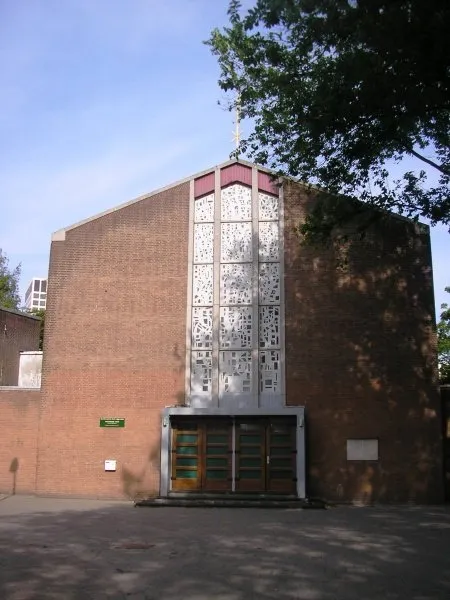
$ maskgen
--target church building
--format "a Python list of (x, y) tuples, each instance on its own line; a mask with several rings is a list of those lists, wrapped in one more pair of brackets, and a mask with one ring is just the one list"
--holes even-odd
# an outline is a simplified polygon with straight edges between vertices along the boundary
[(391, 502), (437, 502), (442, 500), (442, 438), (436, 370), (432, 268), (428, 227), (393, 215), (371, 228), (363, 239), (320, 247), (304, 246), (297, 230), (314, 204), (314, 194), (298, 182), (275, 179), (269, 171), (241, 160), (231, 160), (54, 233), (50, 261), (42, 386), (36, 437), (35, 493), (118, 498), (135, 498), (222, 494), (326, 499), (334, 501)]

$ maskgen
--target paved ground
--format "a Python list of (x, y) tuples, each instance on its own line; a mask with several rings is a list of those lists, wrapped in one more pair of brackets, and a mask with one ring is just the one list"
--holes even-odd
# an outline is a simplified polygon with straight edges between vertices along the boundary
[(450, 599), (450, 507), (400, 508), (336, 508), (329, 510), (194, 508), (136, 508), (130, 503), (35, 498), (16, 496), (0, 500), (0, 600), (52, 599), (213, 600), (293, 599), (314, 600), (438, 600)]

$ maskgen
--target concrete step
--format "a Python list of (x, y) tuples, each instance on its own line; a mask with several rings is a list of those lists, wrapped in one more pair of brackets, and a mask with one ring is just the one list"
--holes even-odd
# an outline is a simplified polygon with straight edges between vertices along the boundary
[(313, 500), (289, 498), (271, 498), (251, 497), (243, 498), (241, 497), (217, 496), (213, 498), (197, 496), (193, 497), (148, 498), (134, 502), (136, 507), (185, 507), (192, 508), (199, 507), (222, 508), (268, 508), (323, 509), (329, 508), (327, 504), (320, 500)]

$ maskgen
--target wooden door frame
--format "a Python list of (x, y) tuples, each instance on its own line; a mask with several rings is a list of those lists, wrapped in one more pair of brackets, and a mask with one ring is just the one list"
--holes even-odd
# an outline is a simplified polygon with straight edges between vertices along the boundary
[(301, 406), (286, 406), (275, 408), (260, 408), (212, 407), (208, 409), (184, 406), (162, 408), (161, 415), (161, 441), (160, 464), (160, 496), (164, 498), (179, 494), (171, 490), (172, 465), (171, 460), (171, 423), (179, 417), (226, 417), (230, 418), (253, 417), (278, 417), (291, 416), (296, 418), (296, 446), (297, 450), (296, 471), (296, 497), (301, 498), (306, 498), (305, 417), (305, 409)]
[[(225, 492), (232, 491), (233, 456), (232, 451), (233, 422), (231, 418), (211, 418), (207, 416), (199, 418), (179, 418), (174, 420), (171, 425), (171, 487), (172, 491), (181, 492), (208, 492), (221, 491)], [(228, 463), (226, 480), (220, 479), (216, 480), (212, 479), (207, 479), (207, 461), (208, 457), (207, 450), (207, 446), (208, 426), (213, 426), (220, 425), (219, 429), (223, 430), (223, 434), (228, 435), (227, 444), (226, 456)], [(178, 454), (176, 450), (179, 446), (176, 441), (178, 435), (188, 435), (193, 433), (194, 429), (182, 429), (190, 423), (196, 425), (195, 434), (197, 437), (197, 452), (195, 456), (197, 460), (196, 468), (192, 467), (197, 473), (197, 477), (190, 479), (175, 478), (174, 474), (177, 468), (183, 470), (176, 463)], [(178, 481), (179, 488), (176, 484), (174, 490), (174, 482)], [(186, 446), (191, 446), (187, 442)]]
[[(288, 454), (291, 461), (291, 470), (292, 476), (290, 480), (276, 480), (275, 478), (271, 479), (270, 475), (272, 467), (272, 459), (276, 459), (272, 454), (272, 448), (276, 446), (272, 442), (271, 437), (273, 433), (271, 430), (277, 419), (273, 418), (269, 418), (266, 427), (266, 456), (270, 459), (266, 463), (266, 492), (271, 493), (290, 494), (295, 493), (297, 480), (296, 473), (297, 450), (295, 434), (295, 424), (291, 420), (288, 425), (289, 437), (289, 449)], [(290, 481), (290, 488), (288, 491), (281, 483), (286, 484), (287, 481)], [(271, 483), (274, 483), (274, 489), (271, 488)]]
[[(234, 419), (233, 425), (235, 430), (235, 452), (234, 456), (235, 470), (235, 491), (241, 493), (264, 493), (266, 486), (266, 432), (267, 424), (264, 417), (253, 417), (249, 416), (247, 417)], [(260, 425), (259, 431), (262, 437), (259, 456), (261, 461), (261, 478), (257, 480), (249, 479), (243, 480), (239, 476), (241, 455), (242, 456), (240, 435), (238, 433), (239, 425), (244, 422), (253, 422)], [(244, 481), (246, 485), (241, 484)]]
[[(201, 430), (198, 426), (197, 420), (193, 419), (187, 419), (182, 423), (178, 421), (172, 424), (171, 431), (171, 482), (177, 481), (179, 488), (175, 491), (197, 491), (200, 489), (199, 482), (201, 482), (200, 462), (200, 457), (201, 439), (200, 441)], [(177, 445), (175, 441), (178, 435), (186, 435), (193, 434), (193, 429), (183, 429), (178, 425), (182, 425), (186, 426), (189, 422), (197, 424), (197, 428), (195, 434), (197, 437), (197, 451), (195, 455), (197, 459), (197, 463), (195, 470), (197, 473), (197, 478), (177, 478), (175, 476), (177, 468), (183, 469), (176, 466), (177, 453), (176, 451)], [(186, 444), (186, 447), (191, 447), (191, 444)], [(186, 456), (194, 456), (189, 454)]]
[[(233, 438), (233, 428), (234, 424), (232, 418), (214, 418), (204, 417), (204, 422), (202, 418), (202, 424), (201, 451), (203, 460), (201, 462), (201, 490), (207, 492), (231, 492), (233, 483), (232, 479), (233, 475), (233, 450), (232, 446)], [(207, 455), (207, 447), (208, 425), (220, 424), (227, 438), (227, 448), (226, 452), (227, 464), (227, 476), (225, 480), (221, 479), (207, 479), (206, 475), (208, 470), (207, 459), (212, 457)]]
[[(235, 479), (236, 484), (235, 489), (239, 492), (251, 492), (269, 494), (295, 494), (297, 481), (296, 470), (297, 451), (295, 433), (296, 424), (293, 420), (291, 416), (261, 416), (258, 415), (241, 418), (236, 418), (234, 422), (236, 442), (235, 455), (234, 457), (236, 474)], [(259, 425), (259, 433), (261, 436), (260, 455), (261, 463), (261, 479), (248, 479), (244, 480), (239, 476), (240, 468), (240, 460), (242, 455), (241, 444), (241, 436), (238, 432), (239, 425), (245, 423)], [(272, 458), (271, 453), (273, 443), (271, 438), (272, 434), (271, 430), (277, 421), (282, 422), (289, 427), (289, 449), (287, 453), (294, 464), (291, 465), (291, 479), (281, 480), (271, 479), (271, 472), (272, 466), (270, 462)]]

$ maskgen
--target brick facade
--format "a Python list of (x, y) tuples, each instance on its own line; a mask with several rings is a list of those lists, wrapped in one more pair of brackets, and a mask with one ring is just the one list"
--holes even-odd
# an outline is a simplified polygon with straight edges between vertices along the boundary
[(0, 427), (1, 433), (0, 456), (0, 493), (12, 494), (17, 493), (34, 493), (36, 481), (37, 438), (40, 400), (40, 389), (9, 389), (1, 388), (0, 393)]
[(39, 350), (40, 319), (31, 315), (17, 311), (0, 307), (0, 386), (17, 386), (18, 382), (20, 351), (26, 351)]
[[(306, 248), (299, 245), (295, 229), (304, 218), (312, 199), (300, 185), (285, 185), (285, 220), (286, 252), (285, 259), (287, 403), (305, 405), (307, 413), (309, 495), (338, 500), (360, 499), (364, 501), (433, 502), (442, 500), (442, 469), (441, 424), (437, 381), (434, 324), (434, 304), (429, 231), (402, 219), (393, 217), (368, 232), (366, 238), (341, 250)], [(345, 441), (349, 438), (378, 438), (380, 459), (376, 462), (347, 462)]]
[[(184, 385), (185, 323), (186, 307), (189, 186), (188, 182), (66, 231), (66, 241), (53, 241), (51, 254), (42, 388), (43, 398), (39, 444), (37, 491), (44, 493), (112, 497), (134, 496), (141, 493), (157, 493), (159, 486), (159, 440), (161, 407), (182, 401)], [(126, 419), (124, 429), (106, 429), (98, 427), (100, 417), (122, 417)], [(121, 468), (116, 472), (104, 472), (104, 459), (116, 459)], [(83, 289), (83, 303), (73, 292)]]
[[(158, 494), (161, 412), (164, 407), (184, 404), (185, 354), (189, 213), (189, 180), (66, 230), (52, 245), (50, 265), (39, 431), (30, 429), (37, 413), (37, 404), (12, 399), (4, 418), (17, 426), (21, 419), (30, 425), (27, 453), (38, 445), (36, 479), (38, 493), (116, 498)], [(365, 239), (340, 249), (301, 247), (295, 230), (313, 202), (300, 184), (285, 184), (285, 231), (286, 394), (288, 406), (306, 406), (308, 494), (339, 501), (434, 502), (442, 500), (442, 441), (440, 403), (436, 380), (435, 345), (431, 259), (428, 230), (394, 217), (369, 233)], [(377, 438), (380, 445), (378, 462), (347, 461), (346, 439)], [(100, 417), (125, 417), (125, 428), (100, 428)], [(26, 458), (27, 470), (20, 471), (22, 490), (32, 485), (32, 459)], [(21, 440), (16, 431), (10, 441), (11, 450), (1, 464), (14, 460)], [(104, 472), (105, 459), (118, 460), (117, 472)], [(11, 484), (11, 473), (2, 473), (1, 485)], [(83, 302), (79, 303), (79, 289), (84, 289)]]

